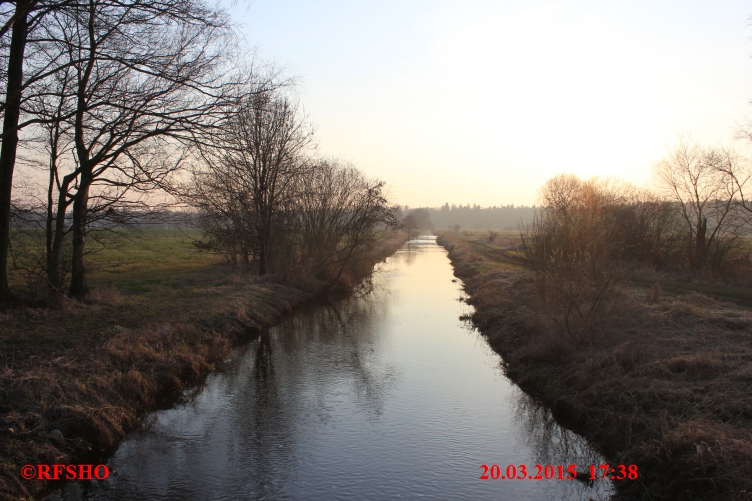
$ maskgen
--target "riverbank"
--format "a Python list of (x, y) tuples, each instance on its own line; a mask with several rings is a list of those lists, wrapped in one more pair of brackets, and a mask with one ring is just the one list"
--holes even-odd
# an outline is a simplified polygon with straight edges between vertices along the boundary
[(473, 320), (495, 350), (503, 356), (507, 375), (526, 391), (551, 409), (558, 421), (581, 434), (597, 445), (612, 464), (638, 465), (640, 480), (615, 482), (621, 499), (749, 499), (752, 489), (752, 311), (735, 303), (696, 292), (669, 295), (660, 288), (661, 277), (652, 277), (644, 287), (645, 275), (634, 281), (624, 280), (618, 291), (618, 300), (590, 343), (578, 346), (553, 331), (545, 308), (537, 298), (536, 284), (522, 266), (512, 237), (489, 239), (486, 235), (446, 233), (437, 240), (448, 250), (457, 277), (462, 279), (475, 311)]
[[(236, 272), (219, 262), (198, 259), (186, 252), (185, 263), (172, 263), (180, 253), (173, 250), (141, 259), (126, 261), (112, 257), (100, 269), (124, 270), (122, 278), (116, 272), (99, 281), (87, 303), (68, 302), (59, 309), (17, 308), (0, 311), (0, 343), (3, 365), (0, 381), (0, 496), (7, 499), (32, 498), (42, 495), (49, 486), (43, 481), (22, 481), (19, 472), (23, 464), (69, 464), (103, 456), (114, 449), (125, 434), (136, 427), (146, 412), (176, 403), (186, 388), (194, 387), (237, 346), (243, 344), (299, 306), (325, 297), (328, 293), (317, 283), (281, 283), (272, 276), (263, 278)], [(405, 239), (396, 234), (370, 255), (374, 264), (393, 253)]]

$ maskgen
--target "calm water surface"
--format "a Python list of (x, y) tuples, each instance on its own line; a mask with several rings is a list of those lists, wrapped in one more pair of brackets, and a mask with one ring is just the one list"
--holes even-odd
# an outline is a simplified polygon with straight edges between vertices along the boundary
[(499, 359), (476, 332), (458, 318), (471, 310), (462, 300), (461, 283), (456, 283), (445, 251), (429, 236), (406, 245), (375, 274), (375, 291), (366, 297), (300, 312), (233, 355), (220, 371), (211, 374), (196, 398), (173, 409), (151, 413), (142, 428), (130, 434), (107, 464), (115, 472), (104, 482), (69, 483), (52, 497), (60, 499), (505, 499), (543, 500), (564, 499), (607, 499), (612, 486), (604, 481), (591, 487), (574, 480), (479, 480), (482, 464), (499, 464), (504, 475), (507, 464), (527, 465), (528, 473), (535, 474), (534, 464), (599, 464), (604, 461), (580, 437), (557, 426), (547, 410), (537, 405), (503, 376)]

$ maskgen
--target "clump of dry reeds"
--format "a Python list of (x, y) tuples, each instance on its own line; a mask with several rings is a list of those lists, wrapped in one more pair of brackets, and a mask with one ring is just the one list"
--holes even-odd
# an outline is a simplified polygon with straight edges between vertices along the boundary
[[(44, 482), (19, 482), (19, 468), (25, 463), (67, 463), (72, 459), (113, 449), (128, 431), (134, 428), (145, 411), (179, 398), (183, 389), (200, 381), (213, 366), (225, 358), (233, 347), (261, 328), (267, 327), (293, 308), (311, 298), (311, 294), (292, 287), (271, 283), (262, 283), (242, 288), (229, 298), (223, 293), (223, 308), (194, 323), (164, 323), (129, 329), (117, 326), (108, 333), (105, 340), (63, 351), (50, 350), (45, 353), (6, 361), (0, 380), (0, 445), (3, 451), (0, 467), (0, 497), (20, 498), (39, 495), (44, 487)], [(91, 305), (77, 305), (78, 310), (89, 308), (96, 314), (102, 303), (117, 303), (118, 295), (109, 293), (98, 297)], [(51, 430), (60, 430), (66, 444), (55, 445), (50, 436)], [(83, 310), (63, 313), (85, 316)]]
[(668, 430), (660, 438), (644, 445), (641, 452), (647, 458), (646, 467), (660, 468), (661, 472), (665, 475), (659, 491), (664, 499), (749, 499), (752, 474), (752, 433), (748, 430), (741, 430), (729, 424), (700, 418), (682, 422)]

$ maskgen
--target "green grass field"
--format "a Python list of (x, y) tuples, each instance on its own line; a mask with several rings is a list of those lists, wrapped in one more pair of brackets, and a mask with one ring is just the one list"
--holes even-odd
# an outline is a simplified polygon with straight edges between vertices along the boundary
[(177, 229), (152, 229), (124, 233), (119, 236), (113, 236), (88, 255), (88, 268), (92, 286), (115, 286), (128, 291), (143, 292), (149, 289), (155, 283), (173, 283), (177, 281), (196, 279), (205, 275), (213, 266), (222, 262), (218, 256), (199, 252), (192, 243), (200, 236), (198, 231)]
[[(201, 236), (196, 229), (164, 229), (123, 230), (116, 233), (91, 231), (88, 236), (86, 261), (89, 284), (93, 287), (115, 287), (124, 291), (141, 293), (146, 292), (155, 284), (168, 285), (201, 282), (211, 278), (215, 266), (223, 263), (221, 257), (205, 252), (198, 252), (193, 242)], [(18, 290), (28, 289), (28, 271), (43, 260), (44, 241), (41, 230), (30, 230), (22, 234), (17, 234), (14, 240), (17, 267), (11, 270), (11, 285)]]
[[(132, 327), (165, 318), (189, 320), (194, 313), (202, 308), (210, 309), (219, 287), (233, 282), (248, 284), (254, 281), (254, 277), (243, 277), (224, 264), (222, 259), (215, 255), (198, 252), (192, 243), (199, 235), (193, 230), (169, 229), (126, 230), (118, 234), (110, 233), (90, 239), (89, 252), (86, 257), (87, 272), (91, 292), (88, 304), (64, 303), (61, 311), (33, 308), (20, 315), (18, 311), (8, 315), (5, 331), (0, 335), (0, 350), (12, 343), (16, 355), (64, 348), (104, 336), (115, 327)], [(16, 269), (11, 276), (13, 286), (20, 290), (28, 289), (28, 273)], [(41, 235), (27, 234), (25, 244), (38, 243)], [(40, 249), (38, 257), (27, 252), (26, 263), (42, 258)], [(231, 288), (225, 287), (224, 292), (231, 293)], [(214, 295), (206, 293), (215, 289)]]

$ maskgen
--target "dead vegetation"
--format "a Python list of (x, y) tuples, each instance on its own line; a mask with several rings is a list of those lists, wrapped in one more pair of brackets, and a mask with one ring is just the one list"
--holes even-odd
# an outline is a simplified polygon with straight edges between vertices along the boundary
[[(438, 240), (448, 249), (457, 276), (463, 279), (475, 311), (472, 319), (503, 358), (508, 375), (526, 391), (549, 406), (559, 421), (584, 435), (598, 445), (612, 464), (638, 464), (641, 481), (616, 483), (623, 499), (749, 499), (752, 493), (752, 311), (727, 300), (732, 289), (715, 284), (720, 294), (691, 292), (692, 282), (683, 283), (682, 294), (674, 293), (676, 277), (655, 274), (645, 285), (631, 283), (629, 272), (611, 289), (609, 299), (596, 321), (585, 324), (592, 335), (582, 339), (568, 335), (568, 331), (555, 321), (562, 318), (563, 311), (548, 301), (534, 273), (520, 268), (515, 243), (504, 237), (495, 246), (483, 235), (446, 234)], [(589, 297), (575, 298), (580, 306), (588, 304)]]
[[(77, 458), (101, 454), (114, 448), (128, 431), (136, 426), (144, 412), (179, 398), (183, 389), (196, 384), (237, 345), (271, 324), (296, 306), (312, 298), (315, 293), (290, 286), (266, 283), (247, 284), (218, 291), (213, 308), (198, 315), (191, 321), (187, 319), (175, 323), (155, 322), (132, 328), (116, 325), (103, 332), (88, 332), (89, 342), (63, 349), (52, 347), (9, 353), (8, 345), (24, 345), (23, 325), (42, 323), (52, 329), (59, 320), (66, 329), (63, 317), (72, 313), (65, 310), (39, 312), (30, 309), (7, 314), (9, 327), (16, 337), (4, 336), (5, 360), (0, 379), (0, 443), (2, 447), (2, 462), (0, 466), (0, 494), (9, 498), (37, 496), (45, 489), (45, 482), (27, 482), (20, 479), (19, 468), (26, 463), (67, 463)], [(118, 314), (119, 304), (135, 306), (122, 299), (112, 301), (112, 293), (104, 293), (102, 303), (87, 305), (76, 303), (74, 315), (80, 319), (93, 315)], [(61, 430), (65, 445), (56, 445), (49, 435), (52, 430)]]

